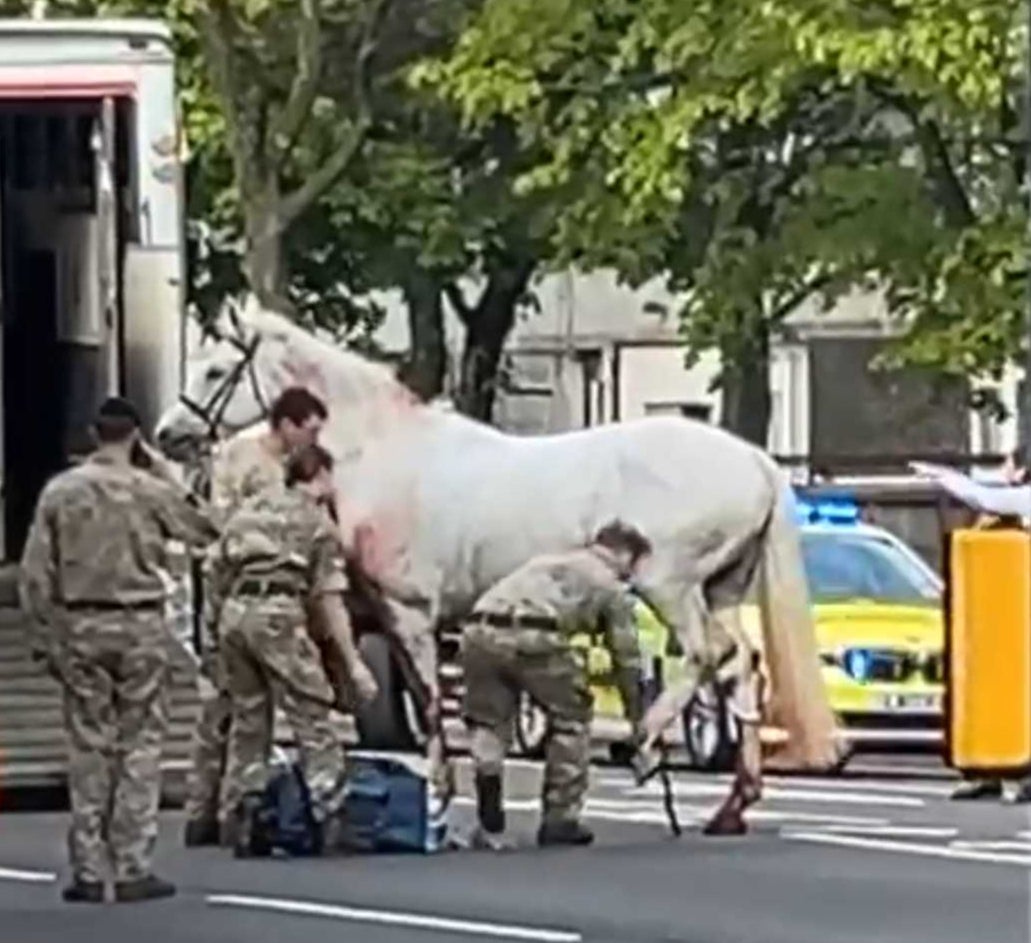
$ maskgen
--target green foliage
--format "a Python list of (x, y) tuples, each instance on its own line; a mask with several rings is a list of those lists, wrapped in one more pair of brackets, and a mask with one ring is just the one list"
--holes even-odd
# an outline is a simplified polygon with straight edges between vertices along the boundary
[(560, 261), (613, 265), (633, 283), (663, 270), (688, 299), (681, 314), (691, 355), (715, 346), (730, 360), (754, 357), (798, 300), (815, 291), (828, 303), (854, 286), (877, 289), (907, 332), (889, 362), (917, 363), (954, 373), (993, 374), (1020, 351), (1025, 265), (1020, 248), (1026, 215), (1022, 208), (1017, 93), (1022, 86), (1023, 8), (1010, 0), (567, 0), (542, 5), (528, 0), (490, 0), (449, 58), (423, 66), (418, 79), (457, 105), (467, 126), (480, 127), (502, 116), (517, 123), (523, 143), (539, 155), (518, 182), (522, 192), (549, 193), (560, 207), (553, 250)]

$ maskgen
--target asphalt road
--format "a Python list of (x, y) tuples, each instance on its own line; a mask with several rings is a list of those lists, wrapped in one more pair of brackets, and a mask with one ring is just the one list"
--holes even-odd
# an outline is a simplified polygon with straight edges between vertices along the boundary
[[(1026, 806), (948, 803), (952, 783), (929, 760), (865, 757), (840, 779), (770, 779), (764, 803), (752, 814), (753, 833), (743, 838), (715, 839), (700, 837), (696, 827), (716, 804), (726, 783), (721, 777), (677, 773), (677, 807), (687, 829), (679, 841), (668, 836), (657, 787), (635, 788), (622, 770), (596, 768), (586, 815), (600, 837), (592, 848), (542, 851), (533, 846), (540, 769), (520, 762), (509, 773), (510, 826), (518, 848), (507, 853), (449, 852), (433, 857), (381, 857), (237, 862), (220, 850), (186, 851), (179, 846), (180, 813), (164, 812), (159, 870), (179, 883), (181, 894), (171, 901), (132, 906), (72, 907), (59, 903), (65, 817), (61, 812), (0, 814), (0, 943), (51, 943), (75, 940), (127, 943), (303, 941), (307, 943), (439, 943), (443, 941), (526, 940), (544, 943), (875, 943), (1027, 943), (1031, 938), (1031, 823)], [(455, 804), (455, 832), (467, 830), (471, 808), (467, 797)]]

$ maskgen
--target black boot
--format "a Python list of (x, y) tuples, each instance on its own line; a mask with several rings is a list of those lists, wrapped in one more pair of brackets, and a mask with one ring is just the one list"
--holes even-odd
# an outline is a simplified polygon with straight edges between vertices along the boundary
[(272, 846), (263, 814), (264, 806), (264, 795), (260, 793), (249, 793), (240, 800), (228, 830), (231, 841), (235, 858), (266, 857), (272, 855)]
[(506, 825), (502, 795), (502, 779), (500, 775), (476, 773), (475, 782), (477, 798), (477, 813), (479, 824), (483, 831), (489, 834), (497, 835), (504, 832)]
[(952, 794), (950, 798), (957, 801), (974, 801), (984, 799), (1001, 799), (1003, 795), (1003, 785), (1001, 780), (988, 779), (984, 780), (967, 780), (960, 784)]
[(104, 903), (104, 885), (99, 882), (89, 882), (75, 880), (62, 891), (62, 899), (68, 903)]
[(1021, 804), (1026, 804), (1031, 803), (1031, 776), (1021, 781), (1013, 798), (1014, 803)]
[(131, 881), (115, 883), (115, 898), (117, 902), (124, 903), (140, 902), (172, 897), (176, 894), (176, 888), (174, 884), (163, 880), (153, 875)]
[(217, 846), (220, 842), (220, 828), (217, 821), (204, 819), (196, 819), (186, 821), (183, 838), (185, 847), (190, 848), (210, 846)]
[(590, 845), (594, 840), (594, 833), (578, 821), (565, 820), (543, 822), (538, 831), (537, 842), (540, 847), (567, 845), (574, 846), (583, 846)]

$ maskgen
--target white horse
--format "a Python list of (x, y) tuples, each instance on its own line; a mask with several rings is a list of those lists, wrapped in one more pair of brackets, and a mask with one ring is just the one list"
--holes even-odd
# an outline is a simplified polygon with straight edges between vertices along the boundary
[[(216, 425), (227, 433), (250, 434), (279, 391), (304, 384), (325, 401), (331, 414), (322, 439), (337, 459), (340, 522), (345, 545), (359, 548), (363, 567), (386, 589), (400, 631), (436, 708), (438, 703), (435, 625), (462, 617), (485, 589), (535, 555), (584, 545), (600, 526), (616, 517), (636, 526), (650, 538), (655, 550), (640, 581), (648, 600), (679, 638), (689, 664), (684, 684), (652, 707), (646, 727), (653, 736), (673, 718), (715, 666), (738, 678), (739, 713), (745, 721), (757, 722), (752, 656), (736, 615), (757, 576), (765, 657), (772, 689), (767, 718), (788, 735), (777, 760), (792, 768), (829, 769), (841, 759), (835, 724), (823, 687), (789, 487), (767, 454), (720, 429), (684, 418), (652, 418), (541, 437), (510, 436), (448, 410), (417, 403), (388, 368), (313, 336), (278, 315), (252, 308), (244, 313), (242, 335), (210, 345), (190, 365), (186, 397), (162, 416), (156, 433), (159, 444), (174, 459), (202, 443)], [(757, 796), (758, 735), (756, 731), (751, 786), (741, 771), (732, 796)], [(735, 805), (735, 824), (747, 799)]]

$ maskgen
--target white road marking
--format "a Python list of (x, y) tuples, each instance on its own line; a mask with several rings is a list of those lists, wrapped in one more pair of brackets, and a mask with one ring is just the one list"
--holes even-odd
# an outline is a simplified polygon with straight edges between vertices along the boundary
[(978, 851), (1011, 851), (1031, 854), (1031, 843), (1014, 841), (976, 841), (963, 840), (950, 842), (951, 847), (959, 849)]
[(959, 834), (957, 828), (926, 826), (902, 826), (889, 824), (877, 825), (858, 824), (854, 825), (845, 825), (835, 824), (824, 826), (811, 825), (810, 830), (814, 832), (847, 834), (889, 836), (900, 837), (952, 838)]
[[(904, 808), (922, 808), (926, 806), (926, 800), (912, 796), (887, 795), (863, 791), (804, 789), (790, 789), (766, 786), (763, 791), (763, 801), (798, 802), (888, 806)], [(727, 788), (717, 785), (694, 784), (679, 782), (674, 784), (673, 791), (678, 798), (697, 798), (707, 796), (724, 797)], [(661, 784), (649, 783), (644, 786), (625, 790), (624, 795), (654, 796), (661, 795)]]
[(541, 943), (579, 943), (583, 939), (580, 933), (571, 931), (508, 925), (398, 912), (373, 910), (288, 899), (226, 894), (209, 896), (205, 899), (210, 905), (247, 908), (310, 916), (332, 918), (342, 920), (466, 934), (477, 936), (534, 941)]
[[(585, 803), (584, 814), (586, 818), (632, 824), (664, 824), (668, 821), (665, 812), (657, 802), (652, 802), (589, 798)], [(745, 815), (751, 821), (822, 823), (844, 825), (886, 826), (890, 824), (888, 819), (856, 816), (779, 811), (752, 808)], [(683, 819), (683, 824), (707, 820), (713, 813), (713, 808), (675, 803), (678, 816)], [(504, 809), (510, 812), (539, 812), (542, 806), (539, 799), (505, 800)], [(452, 800), (452, 805), (470, 807), (475, 805), (475, 800), (460, 796)]]
[(793, 832), (785, 830), (780, 833), (785, 839), (805, 842), (876, 851), (942, 858), (954, 860), (1014, 865), (1031, 868), (1031, 855), (1013, 855), (989, 853), (943, 846), (922, 844), (806, 831)]
[(16, 869), (0, 868), (0, 880), (15, 881), (31, 883), (51, 883), (57, 880), (57, 874), (52, 872), (32, 871)]
[[(862, 826), (885, 826), (889, 824), (888, 819), (841, 815), (780, 811), (755, 808), (746, 811), (746, 818), (770, 821), (783, 821), (790, 820), (847, 824)], [(666, 821), (665, 812), (657, 803), (595, 798), (589, 798), (584, 806), (587, 817), (604, 815), (608, 818), (617, 819), (622, 815), (628, 820), (646, 813), (650, 816), (657, 816), (660, 821)], [(676, 803), (677, 814), (702, 819), (711, 816), (714, 809)]]
[[(883, 782), (874, 780), (840, 778), (836, 779), (774, 776), (766, 775), (763, 782), (769, 787), (775, 787), (790, 791), (799, 788), (807, 790), (825, 790), (829, 793), (838, 792), (856, 792), (934, 798), (948, 798), (955, 786), (943, 784)], [(670, 770), (676, 786), (712, 790), (713, 794), (725, 792), (733, 780), (728, 774), (703, 774)], [(626, 793), (644, 790), (653, 786), (638, 787), (630, 776), (615, 774), (602, 774), (592, 777), (592, 785), (617, 789)]]
[(861, 781), (844, 779), (836, 780), (819, 779), (811, 780), (807, 779), (803, 780), (777, 777), (764, 777), (765, 782), (774, 785), (789, 788), (794, 784), (803, 783), (806, 788), (816, 788), (830, 791), (843, 791), (868, 790), (879, 793), (919, 796), (934, 798), (947, 798), (954, 791), (954, 786), (937, 786), (929, 784), (905, 784), (874, 781)]

